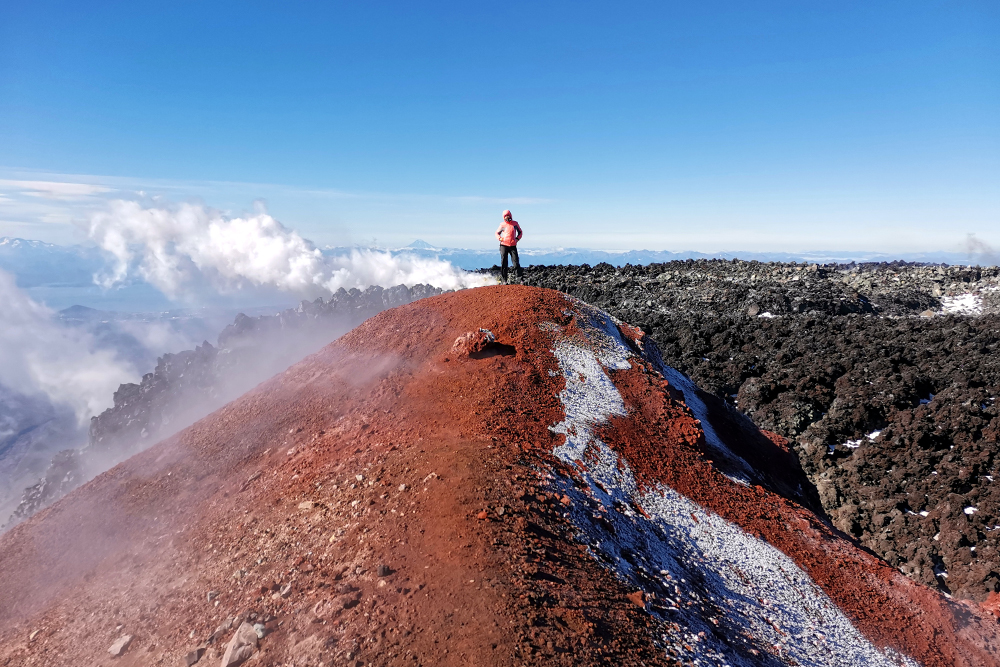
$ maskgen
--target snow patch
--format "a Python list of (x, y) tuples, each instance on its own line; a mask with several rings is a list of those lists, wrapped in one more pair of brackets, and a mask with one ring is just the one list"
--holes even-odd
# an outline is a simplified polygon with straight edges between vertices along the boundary
[[(854, 440), (848, 440), (842, 444), (846, 447), (853, 449), (857, 449), (863, 443), (863, 439)], [(881, 433), (881, 430), (876, 430), (864, 436), (870, 441), (874, 441)], [(829, 446), (829, 450), (832, 455), (835, 449), (833, 446)]]
[(977, 294), (969, 293), (960, 295), (946, 296), (941, 298), (942, 310), (943, 314), (949, 314), (973, 316), (981, 315), (983, 311), (982, 297)]
[[(576, 321), (584, 336), (567, 336), (561, 328), (549, 328), (554, 338), (553, 351), (567, 386), (559, 393), (567, 418), (550, 428), (567, 439), (553, 452), (566, 463), (577, 466), (588, 487), (581, 491), (570, 479), (556, 478), (556, 482), (573, 501), (569, 514), (595, 556), (627, 583), (643, 590), (649, 612), (664, 622), (660, 645), (697, 664), (749, 666), (764, 664), (833, 665), (917, 666), (912, 659), (875, 647), (857, 630), (835, 604), (794, 561), (766, 542), (757, 538), (664, 485), (641, 492), (628, 464), (594, 434), (593, 428), (613, 416), (626, 415), (623, 398), (605, 370), (628, 368), (631, 352), (609, 317), (583, 304), (577, 304)], [(656, 366), (672, 385), (684, 392), (685, 399), (715, 446), (724, 448), (707, 419), (708, 414), (692, 382), (660, 361)]]
[(564, 444), (555, 449), (555, 454), (560, 458), (570, 462), (582, 460), (588, 447), (597, 440), (591, 431), (592, 426), (606, 421), (613, 416), (626, 416), (626, 411), (622, 397), (613, 383), (603, 370), (599, 361), (593, 353), (573, 344), (558, 342), (554, 351), (565, 379), (565, 387), (558, 396), (565, 407), (566, 419), (550, 428), (553, 432), (562, 434), (567, 438)]

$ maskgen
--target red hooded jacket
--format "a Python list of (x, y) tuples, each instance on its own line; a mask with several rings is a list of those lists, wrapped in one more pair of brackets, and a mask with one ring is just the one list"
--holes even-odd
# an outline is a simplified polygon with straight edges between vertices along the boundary
[(495, 235), (499, 240), (501, 245), (511, 247), (516, 247), (517, 242), (522, 238), (523, 232), (518, 222), (504, 220), (500, 225)]

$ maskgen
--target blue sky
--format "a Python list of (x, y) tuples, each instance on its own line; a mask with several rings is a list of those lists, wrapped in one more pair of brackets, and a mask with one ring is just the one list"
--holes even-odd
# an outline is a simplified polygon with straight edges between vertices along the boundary
[(0, 25), (0, 234), (63, 242), (81, 239), (76, 225), (111, 197), (157, 196), (167, 201), (199, 200), (237, 215), (262, 197), (275, 217), (319, 244), (371, 243), (402, 246), (415, 238), (449, 246), (488, 247), (501, 210), (510, 207), (526, 229), (525, 242), (546, 246), (716, 250), (955, 250), (968, 233), (1000, 246), (1000, 4), (987, 2), (333, 3), (66, 3), (44, 1), (7, 3)]

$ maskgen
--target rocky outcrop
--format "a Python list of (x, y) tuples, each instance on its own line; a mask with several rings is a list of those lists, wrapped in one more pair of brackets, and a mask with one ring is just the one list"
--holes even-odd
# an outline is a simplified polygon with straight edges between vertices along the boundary
[[(41, 397), (21, 394), (0, 385), (0, 523), (9, 516), (17, 506), (24, 489), (36, 483), (56, 453), (72, 445), (86, 443), (86, 431), (79, 423), (75, 414), (67, 406), (58, 406)], [(48, 476), (50, 483), (58, 483), (62, 478), (55, 479), (56, 470), (52, 470)]]
[(914, 579), (962, 597), (981, 601), (1000, 588), (1000, 414), (996, 399), (1000, 392), (1000, 316), (997, 307), (998, 268), (926, 266), (901, 264), (818, 266), (763, 264), (755, 262), (698, 261), (636, 267), (529, 267), (525, 282), (566, 290), (646, 330), (658, 344), (667, 363), (689, 374), (699, 385), (749, 415), (759, 427), (779, 433), (791, 442), (834, 524)]

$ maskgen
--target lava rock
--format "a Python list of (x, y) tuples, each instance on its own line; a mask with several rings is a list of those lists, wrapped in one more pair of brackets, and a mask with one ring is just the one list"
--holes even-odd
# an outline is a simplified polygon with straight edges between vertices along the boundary
[(204, 655), (206, 651), (206, 647), (199, 647), (187, 653), (185, 657), (185, 663), (187, 667), (190, 667), (200, 661), (200, 660)]
[(251, 657), (256, 649), (258, 644), (258, 635), (253, 626), (249, 622), (244, 622), (239, 627), (228, 644), (222, 658), (221, 667), (234, 667), (241, 664)]
[(108, 650), (112, 657), (119, 657), (125, 653), (131, 643), (133, 637), (130, 635), (123, 635), (116, 640), (110, 647)]

